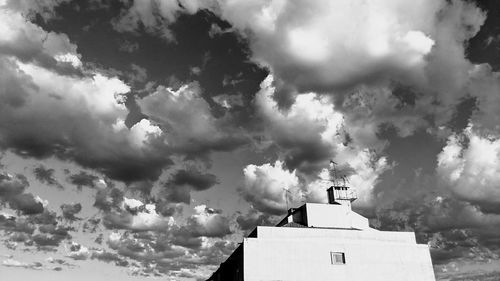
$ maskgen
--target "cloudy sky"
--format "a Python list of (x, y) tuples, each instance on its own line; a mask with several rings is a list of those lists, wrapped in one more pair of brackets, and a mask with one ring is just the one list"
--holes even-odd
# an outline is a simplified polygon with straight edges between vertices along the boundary
[(167, 280), (204, 280), (232, 252), (244, 235), (256, 225), (275, 224), (289, 206), (298, 206), (305, 202), (325, 202), (329, 162), (332, 158), (359, 194), (353, 209), (369, 218), (372, 225), (382, 230), (415, 231), (419, 242), (429, 244), (438, 280), (498, 280), (500, 271), (500, 197), (500, 6), (496, 1), (434, 0), (101, 0), (0, 0), (0, 275), (10, 280), (138, 280), (145, 277)]

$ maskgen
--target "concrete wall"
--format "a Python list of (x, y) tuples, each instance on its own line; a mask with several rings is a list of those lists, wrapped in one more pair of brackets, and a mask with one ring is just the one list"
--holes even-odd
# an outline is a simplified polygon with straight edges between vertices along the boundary
[(397, 243), (416, 244), (415, 236), (413, 232), (404, 232), (382, 231), (374, 230), (368, 231), (339, 229), (317, 228), (289, 228), (265, 226), (258, 226), (253, 237), (258, 237), (258, 239), (284, 239), (291, 240), (295, 239), (302, 240), (333, 239), (336, 241), (351, 241), (355, 240), (360, 241), (366, 240), (374, 242), (386, 242)]
[(323, 204), (307, 203), (289, 213), (277, 226), (281, 226), (287, 223), (293, 222), (301, 224), (305, 226), (314, 227), (334, 228), (353, 229), (362, 229), (366, 230), (370, 229), (368, 219), (352, 211), (349, 205), (327, 204)]
[(308, 203), (304, 206), (306, 206), (307, 218), (307, 222), (308, 226), (313, 227), (322, 227), (345, 228), (369, 229), (369, 223), (367, 219), (360, 215), (352, 211), (350, 207), (345, 205), (319, 204)]
[[(319, 281), (323, 280), (370, 281), (435, 281), (430, 255), (427, 245), (415, 245), (413, 233), (386, 232), (380, 231), (366, 231), (306, 228), (286, 228), (258, 227), (257, 232), (257, 238), (245, 238), (243, 243), (244, 249), (244, 281), (301, 281), (310, 280)], [(345, 253), (346, 264), (332, 264), (330, 252), (341, 252)]]

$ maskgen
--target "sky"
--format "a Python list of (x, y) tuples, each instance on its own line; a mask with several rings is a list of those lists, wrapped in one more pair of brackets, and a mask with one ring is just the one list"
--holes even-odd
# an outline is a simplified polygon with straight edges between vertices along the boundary
[(418, 242), (429, 245), (437, 280), (498, 280), (500, 276), (500, 57), (500, 6), (496, 1), (434, 0), (251, 0), (0, 0), (0, 275), (8, 280), (205, 280), (256, 225), (274, 225), (291, 208), (307, 202), (326, 202), (326, 189), (330, 185), (329, 163), (332, 159), (358, 195), (352, 209), (368, 218), (372, 226), (381, 230), (415, 232)]

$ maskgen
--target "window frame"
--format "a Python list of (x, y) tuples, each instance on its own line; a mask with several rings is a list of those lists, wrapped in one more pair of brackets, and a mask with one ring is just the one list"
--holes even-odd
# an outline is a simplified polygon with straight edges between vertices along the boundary
[[(343, 252), (334, 251), (330, 251), (331, 264), (334, 265), (345, 265), (346, 263), (345, 253)], [(337, 257), (341, 257), (341, 262), (338, 261)]]

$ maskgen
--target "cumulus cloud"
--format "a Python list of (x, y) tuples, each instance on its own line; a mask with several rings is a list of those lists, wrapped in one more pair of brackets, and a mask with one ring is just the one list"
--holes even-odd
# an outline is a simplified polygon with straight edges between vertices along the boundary
[[(475, 34), (486, 18), (474, 5), (457, 1), (453, 2), (425, 0), (402, 3), (398, 1), (334, 1), (317, 0), (306, 3), (295, 1), (225, 1), (142, 1), (136, 0), (127, 10), (118, 21), (120, 29), (137, 30), (139, 21), (147, 28), (161, 28), (173, 23), (180, 13), (191, 14), (207, 8), (232, 24), (240, 33), (248, 38), (254, 59), (270, 67), (277, 77), (301, 91), (340, 89), (358, 84), (370, 84), (378, 80), (390, 79), (414, 83), (420, 83), (426, 79), (426, 67), (429, 60), (438, 59), (441, 65), (445, 63), (463, 65), (464, 59), (463, 42)], [(448, 76), (451, 80), (461, 69)], [(445, 49), (452, 50), (449, 54), (444, 54)], [(434, 53), (438, 53), (438, 58), (434, 57)]]
[[(162, 131), (148, 120), (143, 120), (129, 128), (123, 125), (128, 114), (123, 95), (131, 90), (124, 82), (115, 77), (108, 77), (96, 71), (82, 68), (75, 45), (71, 43), (66, 35), (46, 31), (25, 19), (7, 6), (1, 6), (0, 18), (5, 28), (1, 30), (0, 55), (0, 68), (4, 74), (0, 81), (4, 86), (0, 92), (1, 107), (0, 114), (0, 146), (5, 149), (9, 148), (19, 154), (41, 158), (55, 155), (65, 159), (73, 160), (86, 167), (94, 168), (113, 178), (128, 181), (147, 178), (156, 179), (165, 165), (169, 164), (168, 155), (157, 153), (147, 140), (158, 138)], [(76, 75), (76, 69), (82, 73)]]
[(500, 226), (500, 216), (496, 214), (484, 213), (477, 206), (446, 195), (434, 195), (427, 193), (422, 196), (414, 196), (410, 199), (401, 199), (387, 206), (376, 208), (376, 220), (372, 222), (381, 230), (415, 231), (418, 242), (429, 243), (434, 264), (446, 264), (452, 260), (465, 259), (478, 262), (498, 257), (498, 252), (494, 246), (496, 238), (493, 233), (497, 232)]
[[(130, 267), (133, 274), (152, 275), (170, 272), (170, 276), (199, 278), (198, 266), (219, 264), (235, 244), (220, 240), (232, 234), (229, 218), (219, 211), (200, 204), (183, 223), (173, 215), (180, 214), (177, 202), (191, 203), (190, 191), (204, 191), (217, 184), (217, 177), (205, 170), (210, 164), (210, 152), (230, 151), (252, 143), (269, 157), (258, 165), (246, 165), (241, 195), (253, 206), (249, 212), (235, 219), (242, 230), (249, 230), (257, 224), (270, 224), (287, 206), (305, 202), (325, 202), (330, 173), (324, 166), (332, 159), (339, 163), (338, 169), (359, 192), (358, 205), (373, 207), (373, 189), (392, 165), (386, 155), (390, 140), (382, 140), (380, 127), (395, 127), (399, 137), (406, 138), (423, 127), (448, 139), (438, 158), (437, 174), (446, 188), (431, 191), (445, 193), (417, 200), (408, 192), (409, 201), (390, 203), (392, 194), (380, 192), (390, 206), (374, 211), (380, 226), (386, 229), (417, 230), (417, 238), (430, 240), (434, 257), (441, 261), (482, 252), (481, 258), (496, 257), (487, 247), (498, 243), (498, 170), (499, 76), (487, 65), (475, 65), (466, 59), (465, 45), (478, 31), (487, 16), (470, 1), (421, 0), (410, 2), (377, 0), (373, 1), (262, 1), (136, 0), (123, 2), (123, 9), (113, 23), (115, 29), (121, 31), (147, 31), (175, 40), (168, 27), (182, 15), (208, 9), (233, 25), (227, 31), (213, 26), (210, 36), (222, 36), (230, 32), (241, 32), (252, 53), (248, 55), (272, 72), (256, 95), (242, 91), (209, 93), (201, 79), (205, 66), (189, 66), (200, 82), (191, 82), (176, 89), (160, 86), (147, 95), (153, 87), (148, 86), (137, 102), (141, 115), (132, 124), (124, 96), (131, 97), (130, 87), (118, 78), (89, 68), (67, 35), (44, 30), (17, 12), (31, 17), (36, 13), (47, 19), (54, 15), (54, 6), (65, 0), (33, 3), (22, 0), (0, 7), (0, 69), (3, 88), (0, 92), (0, 147), (24, 156), (42, 158), (56, 156), (102, 173), (107, 177), (125, 182), (125, 189), (99, 184), (99, 177), (85, 172), (69, 175), (68, 181), (78, 187), (88, 186), (96, 192), (94, 206), (101, 211), (94, 217), (85, 219), (83, 228), (95, 233), (102, 225), (114, 231), (106, 241), (110, 249), (93, 249), (72, 243), (67, 256), (73, 259), (95, 259)], [(21, 177), (0, 174), (0, 201), (18, 212), (13, 216), (0, 215), (0, 228), (6, 233), (9, 247), (20, 245), (54, 250), (62, 241), (70, 239), (73, 228), (63, 225), (76, 219), (82, 208), (80, 203), (61, 204), (62, 218), (47, 210), (45, 200), (26, 192), (27, 185)], [(169, 172), (158, 200), (149, 197), (161, 172), (171, 164), (170, 156), (204, 161), (205, 169), (183, 167)], [(475, 102), (471, 116), (464, 116), (472, 125), (462, 133), (447, 136), (449, 129), (435, 130), (439, 126), (448, 126), (458, 111), (457, 107), (465, 98)], [(35, 175), (41, 182), (57, 185), (53, 170), (41, 166), (35, 169)], [(133, 64), (130, 84), (144, 83), (151, 72)], [(225, 87), (245, 79), (245, 72), (216, 81)], [(130, 41), (123, 49), (137, 53), (139, 44)], [(104, 232), (96, 239), (101, 243)]]
[(55, 251), (61, 242), (71, 238), (70, 231), (74, 231), (74, 229), (70, 227), (62, 225), (59, 221), (55, 213), (45, 210), (41, 213), (31, 214), (27, 214), (16, 216), (10, 216), (0, 215), (0, 230), (3, 230), (5, 235), (5, 242), (11, 246), (14, 247), (22, 243), (26, 250), (31, 250), (35, 249), (47, 251)]
[(199, 205), (193, 208), (196, 213), (187, 219), (187, 226), (190, 231), (196, 236), (215, 237), (224, 237), (224, 236), (232, 233), (229, 226), (229, 219), (221, 214), (221, 211), (207, 207), (206, 205)]
[[(148, 272), (150, 273), (157, 272), (156, 264), (157, 265), (163, 264), (162, 261), (172, 261), (173, 258), (177, 258), (184, 255), (185, 253), (184, 249), (173, 247), (169, 242), (168, 237), (164, 234), (153, 234), (141, 233), (145, 235), (139, 233), (131, 234), (126, 233), (122, 234), (114, 232), (109, 235), (107, 242), (108, 246), (123, 258), (129, 258), (141, 263), (141, 265), (136, 265), (135, 271), (144, 273)], [(172, 267), (165, 265), (167, 270)]]
[(183, 203), (190, 204), (191, 198), (191, 191), (201, 191), (206, 190), (218, 183), (216, 176), (210, 173), (200, 171), (198, 167), (190, 166), (189, 167), (175, 171), (171, 176), (164, 184), (164, 188), (161, 192), (161, 196), (171, 202), (178, 203), (182, 202)]
[(92, 251), (91, 259), (95, 259), (106, 262), (112, 262), (116, 264), (114, 265), (121, 266), (127, 266), (129, 263), (126, 259), (122, 257), (118, 254), (100, 249)]
[(245, 231), (253, 230), (255, 227), (260, 226), (272, 225), (276, 224), (271, 221), (271, 216), (267, 214), (265, 214), (255, 210), (256, 209), (251, 209), (248, 213), (239, 215), (237, 216), (236, 221), (241, 229)]
[[(297, 1), (220, 1), (187, 1), (180, 5), (166, 1), (136, 1), (128, 8), (127, 21), (136, 22), (131, 27), (136, 30), (138, 21), (149, 27), (165, 27), (174, 22), (179, 13), (191, 14), (200, 9), (208, 9), (233, 25), (248, 40), (254, 60), (269, 67), (275, 78), (278, 91), (272, 95), (282, 103), (293, 103), (293, 93), (305, 93), (309, 91), (344, 96), (353, 90), (358, 92), (357, 98), (369, 105), (355, 110), (357, 117), (364, 116), (363, 120), (357, 119), (360, 125), (374, 134), (379, 124), (385, 122), (392, 123), (401, 130), (402, 135), (410, 135), (417, 127), (434, 125), (423, 116), (432, 116), (436, 125), (445, 125), (452, 119), (455, 108), (469, 93), (478, 91), (468, 89), (467, 85), (473, 74), (475, 66), (466, 59), (465, 45), (479, 30), (487, 15), (473, 4), (465, 1), (423, 0), (409, 3), (396, 1), (335, 1), (316, 0), (306, 3)], [(403, 88), (415, 101), (402, 108), (398, 101), (398, 88)], [(162, 15), (165, 5), (170, 7), (171, 16)], [(351, 105), (344, 112), (349, 113), (354, 109)], [(216, 99), (222, 106), (226, 106), (223, 100)], [(492, 108), (491, 103), (484, 103), (486, 107)], [(476, 94), (483, 97), (488, 95)]]
[(437, 171), (448, 188), (454, 193), (461, 198), (472, 202), (497, 203), (500, 197), (500, 188), (498, 184), (500, 180), (500, 139), (483, 135), (476, 131), (473, 126), (469, 126), (462, 134), (456, 134), (452, 135), (448, 138), (447, 143), (437, 158), (438, 162)]
[(177, 185), (187, 185), (191, 186), (195, 190), (200, 191), (205, 190), (211, 187), (217, 183), (217, 179), (215, 175), (208, 173), (202, 173), (199, 171), (191, 169), (189, 170), (181, 169), (183, 170), (179, 170), (172, 176), (171, 183)]
[(12, 209), (20, 211), (24, 214), (35, 214), (42, 213), (44, 209), (43, 202), (40, 202), (40, 200), (37, 200), (38, 198), (29, 193), (23, 193), (11, 198), (9, 201), (9, 205)]
[[(103, 216), (103, 224), (110, 229), (126, 229), (134, 231), (165, 230), (174, 224), (174, 219), (171, 217), (165, 217), (157, 213), (155, 204), (145, 204), (138, 200), (125, 197), (119, 199), (115, 197), (111, 203), (114, 204), (114, 209), (106, 210)], [(120, 205), (116, 204), (120, 201)]]
[(227, 125), (224, 118), (217, 119), (212, 115), (210, 106), (201, 96), (201, 90), (197, 82), (193, 82), (185, 85), (176, 90), (159, 86), (154, 93), (142, 99), (137, 101), (142, 111), (150, 119), (157, 123), (165, 132), (166, 138), (169, 148), (175, 152), (194, 157), (203, 158), (211, 151), (230, 151), (247, 142), (244, 132), (238, 130)]
[(23, 193), (25, 189), (29, 186), (29, 184), (25, 176), (17, 174), (16, 176), (3, 172), (0, 175), (0, 195), (3, 199), (7, 199)]
[[(310, 186), (310, 190), (305, 192), (310, 199), (314, 198), (314, 201), (325, 201), (311, 193), (322, 183), (317, 181), (321, 176), (322, 171), (330, 159), (335, 159), (353, 186), (358, 189), (360, 197), (358, 203), (366, 206), (372, 204), (371, 191), (378, 182), (380, 175), (391, 167), (386, 158), (380, 154), (386, 144), (377, 138), (378, 126), (374, 125), (367, 126), (363, 123), (337, 110), (332, 100), (327, 97), (312, 93), (301, 94), (296, 97), (295, 101), (288, 110), (280, 110), (277, 103), (272, 97), (275, 89), (272, 85), (272, 75), (261, 84), (262, 89), (257, 95), (255, 101), (258, 111), (262, 118), (270, 139), (277, 147), (279, 157), (284, 160), (284, 165), (292, 171), (296, 169), (300, 178), (307, 183), (301, 186)], [(278, 198), (276, 191), (274, 198)]]
[(80, 203), (73, 203), (71, 204), (63, 204), (60, 206), (64, 218), (69, 220), (72, 221), (79, 219), (75, 215), (81, 211), (82, 207)]
[(66, 256), (74, 260), (84, 260), (88, 259), (91, 255), (91, 253), (88, 248), (78, 243), (74, 242), (73, 241), (69, 247), (69, 251)]
[[(273, 165), (269, 164), (264, 164), (260, 166), (253, 165), (249, 165), (244, 168), (245, 183), (242, 192), (243, 197), (252, 204), (254, 208), (265, 213), (280, 214), (286, 212), (286, 200), (290, 200), (290, 204), (294, 201), (299, 199), (301, 195), (296, 192), (300, 192), (299, 185), (299, 181), (295, 171), (291, 172), (283, 168), (283, 162), (277, 160)], [(285, 198), (286, 195), (290, 199)]]
[(44, 207), (45, 202), (41, 198), (30, 193), (24, 193), (25, 189), (29, 186), (27, 179), (23, 175), (19, 175), (13, 176), (9, 174), (2, 172), (0, 175), (0, 202), (9, 204), (9, 207), (22, 213), (27, 215), (34, 214), (43, 213), (45, 205)]
[(425, 58), (430, 52), (435, 42), (434, 38), (435, 15), (445, 4), (440, 1), (421, 1), (409, 3), (401, 3), (397, 1), (372, 1), (368, 3), (361, 1), (338, 1), (334, 2), (318, 0), (306, 3), (298, 1), (257, 1), (250, 3), (239, 1), (222, 1), (222, 15), (241, 31), (249, 33), (250, 42), (255, 58), (272, 67), (273, 71), (281, 78), (303, 90), (320, 89), (328, 89), (361, 83), (385, 76), (398, 76), (399, 71), (406, 72), (418, 76), (425, 65)]

